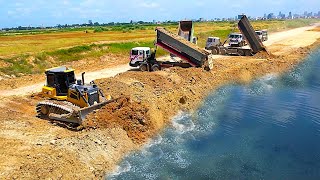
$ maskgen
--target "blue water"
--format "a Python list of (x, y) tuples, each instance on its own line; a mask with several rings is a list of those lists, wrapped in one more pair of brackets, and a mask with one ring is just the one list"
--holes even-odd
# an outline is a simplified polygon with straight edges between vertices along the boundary
[(222, 88), (208, 97), (198, 111), (193, 114), (181, 113), (174, 118), (173, 124), (152, 140), (143, 150), (133, 153), (123, 160), (117, 171), (107, 177), (107, 179), (220, 179), (309, 179), (320, 179), (320, 50), (315, 52), (302, 64), (291, 72), (281, 76), (268, 75), (254, 82), (249, 86), (233, 85)]

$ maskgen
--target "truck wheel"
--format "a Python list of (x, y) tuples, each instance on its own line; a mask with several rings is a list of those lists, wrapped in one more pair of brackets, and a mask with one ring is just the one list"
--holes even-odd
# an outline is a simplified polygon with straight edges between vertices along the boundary
[(139, 69), (141, 70), (139, 71), (145, 72), (143, 71), (148, 71), (148, 68), (146, 64), (141, 64), (143, 65), (140, 65)]
[(238, 50), (239, 57), (240, 56), (244, 56), (245, 54), (243, 50)]
[(245, 51), (245, 56), (252, 56), (252, 55), (251, 51)]
[(151, 69), (153, 70), (151, 71), (160, 71), (160, 66), (158, 64), (154, 64), (156, 65), (153, 65)]
[(217, 47), (213, 47), (212, 50), (212, 54), (215, 55), (219, 54), (219, 48)]
[(226, 55), (227, 54), (227, 50), (225, 49), (221, 49), (220, 52), (221, 55)]

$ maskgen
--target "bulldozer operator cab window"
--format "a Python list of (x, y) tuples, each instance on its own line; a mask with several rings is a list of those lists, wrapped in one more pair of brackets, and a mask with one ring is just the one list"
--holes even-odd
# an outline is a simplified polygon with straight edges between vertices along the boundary
[(47, 77), (47, 86), (50, 87), (55, 87), (55, 75), (53, 74), (48, 74)]
[(71, 72), (67, 73), (67, 81), (69, 87), (71, 84), (75, 84), (76, 80), (75, 77), (74, 72)]
[(66, 74), (58, 74), (56, 75), (57, 81), (57, 85), (56, 90), (57, 88), (57, 93), (59, 96), (62, 95), (67, 95), (68, 89)]

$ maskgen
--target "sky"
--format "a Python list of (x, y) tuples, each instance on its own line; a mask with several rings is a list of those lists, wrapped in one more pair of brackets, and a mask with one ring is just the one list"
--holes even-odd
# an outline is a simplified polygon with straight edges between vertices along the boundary
[(229, 0), (140, 0), (9, 0), (0, 0), (0, 28), (23, 26), (51, 26), (59, 24), (64, 24), (85, 23), (89, 20), (102, 23), (115, 22), (130, 22), (130, 20), (137, 21), (141, 20), (146, 21), (158, 20), (162, 21), (169, 20), (196, 19), (202, 18), (209, 19), (227, 17), (235, 17), (236, 15), (244, 13), (249, 16), (262, 16), (266, 13), (275, 13), (276, 15), (280, 12), (287, 14), (291, 11), (294, 13), (302, 13), (305, 11), (311, 12), (316, 12), (320, 11), (320, 0)]

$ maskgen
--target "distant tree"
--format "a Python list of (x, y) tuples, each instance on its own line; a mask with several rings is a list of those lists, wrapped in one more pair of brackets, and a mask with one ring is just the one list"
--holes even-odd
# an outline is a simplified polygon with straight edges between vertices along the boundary
[(96, 23), (95, 21), (94, 26), (99, 26), (100, 25), (97, 21)]

